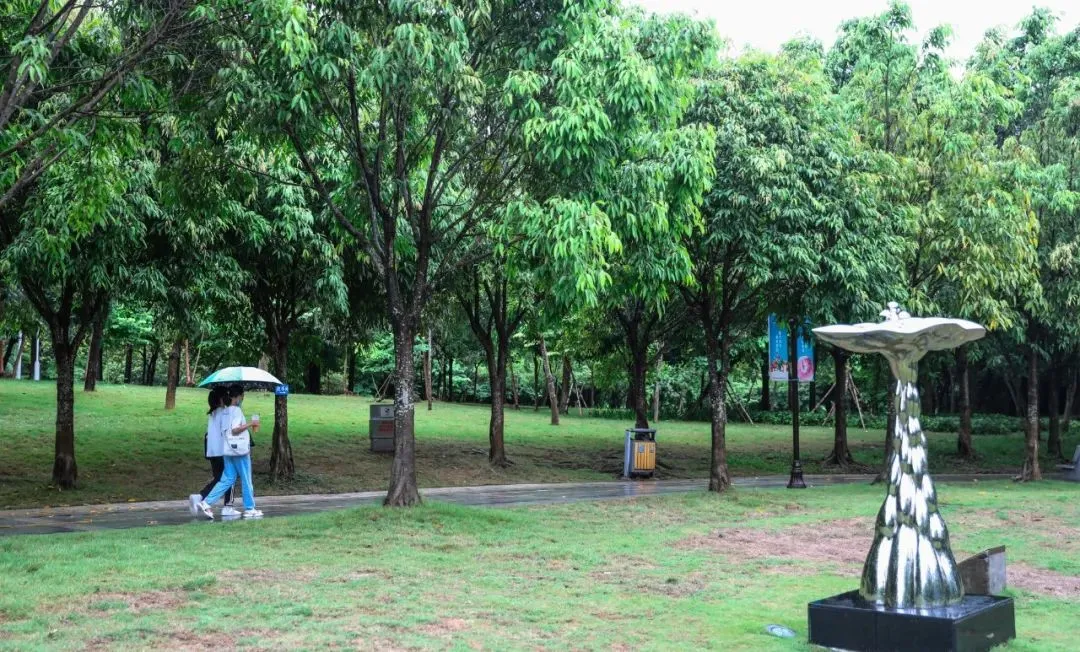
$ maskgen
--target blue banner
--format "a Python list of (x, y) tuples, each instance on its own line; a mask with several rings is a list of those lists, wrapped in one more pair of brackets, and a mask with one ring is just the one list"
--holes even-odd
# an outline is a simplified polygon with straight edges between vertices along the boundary
[[(791, 366), (789, 352), (788, 330), (786, 326), (778, 322), (775, 314), (771, 314), (768, 319), (769, 357), (769, 377), (771, 381), (786, 382), (792, 379)], [(815, 376), (813, 344), (806, 336), (809, 328), (799, 327), (798, 332), (796, 370), (798, 382), (812, 382)]]
[(275, 387), (275, 395), (280, 396), (289, 396), (290, 388), (288, 384), (283, 384)]
[(786, 327), (778, 323), (775, 314), (770, 314), (768, 320), (769, 358), (769, 378), (774, 381), (785, 382), (789, 380), (789, 370), (790, 364), (788, 346), (788, 336)]

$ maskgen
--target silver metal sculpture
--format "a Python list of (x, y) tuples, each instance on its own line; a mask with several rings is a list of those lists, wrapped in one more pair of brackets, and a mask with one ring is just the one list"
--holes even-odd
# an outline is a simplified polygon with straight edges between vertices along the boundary
[(841, 348), (860, 353), (880, 353), (886, 357), (897, 380), (894, 397), (896, 409), (895, 434), (887, 461), (888, 493), (877, 517), (874, 540), (864, 566), (860, 589), (863, 599), (891, 608), (928, 608), (958, 603), (963, 599), (964, 589), (950, 545), (946, 525), (938, 509), (935, 488), (928, 471), (926, 439), (919, 422), (921, 409), (917, 383), (917, 362), (929, 351), (951, 349), (984, 336), (985, 328), (970, 321), (939, 318), (912, 318), (893, 301), (881, 314), (884, 322), (829, 326), (813, 329), (818, 338)]

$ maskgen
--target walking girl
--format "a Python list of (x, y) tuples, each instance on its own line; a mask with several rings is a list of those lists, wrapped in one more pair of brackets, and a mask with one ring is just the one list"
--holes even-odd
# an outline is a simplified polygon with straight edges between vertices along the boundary
[(249, 424), (240, 407), (244, 397), (244, 391), (242, 385), (234, 385), (228, 388), (229, 405), (220, 412), (216, 426), (223, 444), (223, 454), (224, 468), (222, 476), (208, 495), (198, 505), (198, 509), (207, 518), (213, 521), (214, 515), (211, 506), (233, 486), (237, 478), (241, 480), (244, 510), (242, 516), (246, 519), (257, 519), (264, 515), (256, 508), (251, 473), (251, 442), (250, 431), (257, 431), (260, 423), (256, 420)]

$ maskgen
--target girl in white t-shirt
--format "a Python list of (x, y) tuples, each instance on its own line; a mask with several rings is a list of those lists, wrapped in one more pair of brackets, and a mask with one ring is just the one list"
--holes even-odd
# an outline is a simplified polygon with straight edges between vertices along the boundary
[[(224, 470), (221, 478), (209, 494), (198, 506), (202, 514), (212, 521), (214, 517), (211, 505), (233, 486), (238, 477), (241, 481), (244, 507), (243, 518), (250, 519), (263, 517), (262, 511), (256, 510), (251, 472), (251, 461), (250, 452), (240, 455), (231, 455), (228, 446), (224, 446)], [(230, 431), (234, 435), (248, 433), (259, 428), (258, 422), (248, 424), (240, 408), (244, 395), (244, 391), (241, 385), (234, 385), (229, 388), (230, 405), (219, 412), (216, 429), (222, 438)]]
[[(210, 390), (208, 398), (209, 405), (207, 430), (204, 439), (204, 455), (210, 464), (213, 477), (200, 492), (189, 495), (189, 507), (193, 516), (197, 516), (199, 512), (199, 503), (206, 499), (223, 475), (225, 463), (223, 458), (224, 448), (224, 443), (221, 436), (221, 431), (217, 424), (222, 412), (228, 406), (228, 391), (222, 388), (215, 387)], [(221, 511), (221, 517), (226, 518), (240, 516), (240, 512), (233, 507), (232, 498), (232, 486), (224, 494), (224, 505)]]

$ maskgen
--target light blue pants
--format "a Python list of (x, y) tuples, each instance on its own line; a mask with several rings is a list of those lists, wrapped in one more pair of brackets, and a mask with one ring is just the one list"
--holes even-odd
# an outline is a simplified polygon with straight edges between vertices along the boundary
[(205, 502), (211, 505), (221, 498), (227, 490), (235, 484), (238, 477), (241, 481), (243, 498), (243, 505), (245, 510), (255, 509), (254, 493), (251, 472), (251, 459), (249, 455), (244, 456), (223, 456), (224, 470), (220, 479), (206, 498)]

